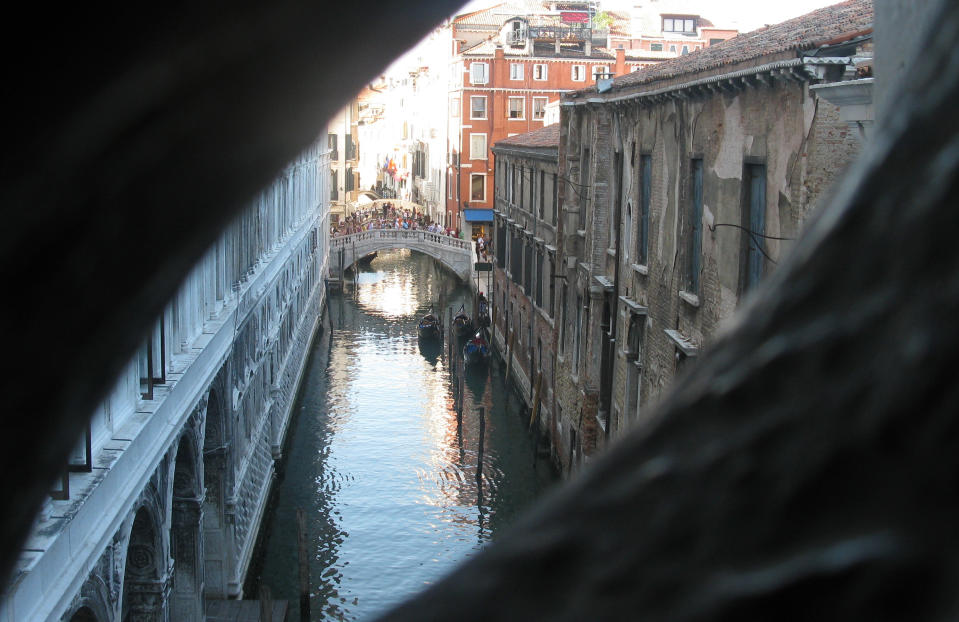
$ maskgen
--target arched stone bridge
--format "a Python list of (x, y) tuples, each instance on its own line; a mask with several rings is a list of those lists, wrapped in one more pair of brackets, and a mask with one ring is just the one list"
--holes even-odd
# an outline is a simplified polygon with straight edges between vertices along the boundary
[(472, 244), (468, 241), (439, 233), (433, 233), (423, 230), (385, 229), (376, 229), (337, 237), (331, 239), (330, 269), (333, 276), (340, 276), (340, 271), (348, 268), (365, 256), (375, 252), (393, 249), (406, 248), (424, 253), (436, 259), (449, 268), (463, 280), (468, 280), (472, 273), (473, 263)]

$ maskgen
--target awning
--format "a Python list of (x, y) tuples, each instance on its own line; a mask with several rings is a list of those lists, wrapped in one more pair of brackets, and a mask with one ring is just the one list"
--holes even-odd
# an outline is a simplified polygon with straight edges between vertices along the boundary
[(468, 208), (463, 210), (463, 217), (466, 222), (492, 223), (494, 219), (494, 213), (492, 209), (470, 209)]

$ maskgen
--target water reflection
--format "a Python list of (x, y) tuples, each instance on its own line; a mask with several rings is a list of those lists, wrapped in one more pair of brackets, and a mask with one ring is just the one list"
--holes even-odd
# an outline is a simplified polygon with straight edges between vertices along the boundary
[[(469, 290), (422, 255), (406, 251), (380, 254), (357, 278), (357, 292), (330, 300), (328, 321), (333, 330), (330, 338), (314, 344), (299, 400), (286, 467), (264, 549), (262, 579), (277, 598), (290, 600), (291, 619), (298, 619), (295, 508), (306, 509), (311, 540), (312, 618), (328, 620), (358, 619), (372, 616), (434, 581), (495, 536), (552, 480), (547, 465), (534, 466), (532, 447), (515, 398), (511, 398), (497, 370), (482, 368), (465, 370), (462, 414), (456, 408), (444, 343), (417, 339), (416, 322), (432, 303), (446, 319), (446, 307), (469, 306)], [(487, 413), (481, 423), (477, 410), (482, 405)]]

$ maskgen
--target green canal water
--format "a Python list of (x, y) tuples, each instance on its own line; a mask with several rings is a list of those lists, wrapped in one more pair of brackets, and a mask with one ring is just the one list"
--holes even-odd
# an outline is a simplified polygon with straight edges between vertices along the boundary
[[(547, 462), (536, 460), (519, 399), (505, 384), (500, 367), (466, 370), (463, 416), (457, 417), (445, 344), (421, 343), (415, 325), (431, 304), (458, 309), (462, 303), (471, 308), (469, 289), (427, 256), (404, 250), (381, 254), (357, 274), (357, 289), (330, 298), (323, 334), (314, 342), (297, 402), (286, 455), (271, 514), (265, 519), (261, 555), (255, 564), (261, 584), (269, 587), (274, 598), (290, 601), (290, 620), (299, 620), (296, 509), (303, 508), (307, 520), (312, 620), (370, 620), (441, 577), (496, 537), (555, 480)], [(486, 410), (482, 479), (477, 481), (480, 406)]]

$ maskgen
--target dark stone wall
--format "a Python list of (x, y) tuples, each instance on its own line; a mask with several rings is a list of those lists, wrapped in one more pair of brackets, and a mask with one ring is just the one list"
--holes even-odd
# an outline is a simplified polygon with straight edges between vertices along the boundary
[(293, 0), (265, 3), (242, 1), (204, 3), (173, 2), (160, 5), (22, 5), (8, 16), (8, 26), (30, 30), (3, 40), (5, 86), (0, 193), (5, 223), (0, 229), (0, 276), (8, 291), (2, 311), (8, 357), (0, 382), (4, 403), (0, 455), (2, 459), (0, 573), (5, 581), (35, 512), (94, 407), (183, 276), (233, 214), (318, 135), (337, 108), (402, 51), (459, 6), (457, 0), (429, 0), (412, 5), (392, 0), (356, 5)]

